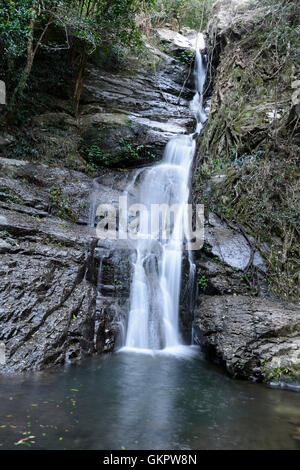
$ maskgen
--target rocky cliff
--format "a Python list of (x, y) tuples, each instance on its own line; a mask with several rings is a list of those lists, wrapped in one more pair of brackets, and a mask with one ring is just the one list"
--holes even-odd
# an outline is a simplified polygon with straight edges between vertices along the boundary
[(298, 83), (294, 64), (296, 43), (295, 38), (294, 3), (267, 0), (262, 2), (229, 0), (215, 3), (207, 33), (210, 45), (211, 65), (207, 89), (212, 92), (211, 109), (204, 136), (200, 143), (194, 179), (194, 201), (203, 202), (207, 210), (206, 231), (206, 243), (202, 252), (197, 254), (198, 281), (200, 300), (195, 319), (195, 337), (203, 346), (209, 358), (225, 365), (229, 373), (235, 376), (257, 380), (280, 382), (290, 381), (299, 375), (299, 224), (299, 197), (297, 124), (299, 119)]
[[(113, 64), (108, 60), (98, 66), (92, 60), (87, 69), (78, 115), (74, 115), (69, 105), (69, 74), (64, 74), (56, 84), (41, 70), (35, 76), (31, 97), (36, 102), (34, 107), (28, 105), (32, 113), (25, 121), (2, 131), (0, 138), (0, 223), (1, 302), (0, 313), (1, 372), (27, 371), (78, 361), (89, 355), (112, 351), (117, 341), (121, 341), (128, 310), (129, 285), (131, 272), (130, 249), (122, 243), (98, 242), (94, 227), (89, 227), (91, 205), (98, 203), (118, 203), (118, 199), (131, 180), (133, 169), (161, 158), (165, 144), (172, 136), (190, 131), (194, 123), (187, 104), (193, 92), (189, 87), (189, 69), (178, 60), (147, 44), (149, 63)], [(46, 65), (51, 58), (40, 56), (40, 65)]]
[[(51, 57), (41, 53), (38, 70), (34, 71), (27, 112), (17, 125), (1, 130), (0, 141), (0, 323), (1, 363), (0, 372), (23, 371), (78, 361), (89, 355), (112, 351), (122, 338), (127, 316), (132, 253), (125, 244), (97, 241), (93, 227), (89, 227), (91, 203), (115, 203), (133, 177), (135, 169), (159, 160), (168, 139), (176, 134), (189, 132), (195, 126), (188, 105), (193, 94), (190, 67), (184, 66), (177, 56), (178, 50), (192, 47), (190, 38), (163, 30), (159, 34), (165, 53), (148, 44), (143, 60), (120, 63), (115, 57), (101, 62), (89, 61), (77, 116), (70, 106), (72, 73), (64, 62), (55, 65), (55, 76), (48, 73), (54, 65)], [(207, 52), (211, 58), (205, 96), (211, 99), (211, 111), (204, 135), (200, 136), (194, 172), (193, 199), (206, 207), (205, 244), (201, 251), (194, 253), (196, 276), (194, 338), (205, 350), (209, 359), (224, 365), (232, 376), (266, 381), (294, 379), (299, 372), (299, 309), (296, 303), (298, 292), (296, 264), (297, 258), (296, 196), (295, 117), (298, 111), (294, 70), (290, 60), (273, 65), (273, 44), (266, 51), (262, 44), (268, 37), (263, 28), (263, 17), (274, 19), (274, 11), (256, 3), (228, 0), (215, 3), (207, 34)], [(187, 263), (184, 259), (181, 302), (181, 326), (189, 342), (193, 315), (191, 308)], [(257, 31), (263, 36), (258, 42)]]

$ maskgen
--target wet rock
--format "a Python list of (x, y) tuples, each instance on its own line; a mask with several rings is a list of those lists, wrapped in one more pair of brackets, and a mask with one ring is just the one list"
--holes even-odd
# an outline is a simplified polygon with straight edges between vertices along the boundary
[(198, 32), (187, 28), (183, 28), (184, 35), (175, 31), (168, 29), (164, 28), (160, 28), (156, 30), (160, 40), (164, 43), (168, 44), (171, 51), (176, 52), (180, 51), (185, 50), (195, 51), (197, 47), (201, 49), (205, 49), (205, 45), (204, 41), (202, 37), (198, 37)]
[(259, 381), (290, 380), (299, 375), (300, 365), (300, 307), (294, 304), (286, 304), (279, 302), (273, 302), (269, 300), (242, 296), (227, 296), (204, 296), (196, 313), (194, 324), (195, 339), (200, 343), (209, 358), (224, 365), (229, 373), (235, 377), (245, 378)]
[(118, 202), (118, 197), (126, 187), (131, 173), (105, 170), (99, 170), (99, 176), (96, 180), (81, 172), (64, 168), (54, 168), (47, 165), (38, 165), (24, 161), (19, 165), (15, 159), (10, 165), (5, 163), (8, 159), (0, 159), (0, 167), (2, 171), (0, 179), (0, 187), (3, 188), (0, 206), (6, 209), (12, 209), (18, 213), (26, 213), (39, 218), (44, 218), (51, 215), (58, 216), (62, 219), (61, 224), (65, 220), (71, 220), (75, 222), (88, 223), (90, 208), (90, 196), (96, 188), (99, 195), (99, 202), (105, 203)]
[[(112, 244), (108, 249), (98, 246), (98, 254), (94, 258), (94, 251), (97, 245), (96, 230), (87, 225), (90, 208), (90, 195), (95, 187), (95, 181), (83, 173), (24, 162), (20, 165), (14, 163), (4, 165), (1, 159), (2, 167), (0, 209), (0, 342), (5, 349), (5, 363), (0, 365), (0, 373), (19, 372), (34, 369), (41, 369), (70, 362), (79, 361), (87, 355), (104, 353), (113, 349), (124, 324), (126, 300), (128, 296), (128, 281), (124, 282), (122, 277), (129, 278), (130, 267), (127, 250), (120, 251)], [(98, 178), (97, 188), (100, 192), (100, 202), (117, 202), (118, 196), (126, 186), (127, 172), (105, 171)], [(108, 259), (104, 267), (102, 299), (107, 297), (100, 309), (96, 306), (99, 263), (105, 253)], [(73, 222), (62, 211), (69, 206), (76, 217)], [(85, 220), (80, 224), (75, 222), (80, 218)]]
[(16, 245), (10, 253), (1, 257), (1, 281), (0, 286), (1, 298), (0, 319), (1, 329), (0, 338), (4, 342), (6, 350), (6, 362), (0, 370), (0, 372), (22, 371), (32, 369), (39, 369), (57, 364), (63, 364), (70, 345), (73, 351), (76, 342), (76, 358), (79, 359), (92, 352), (92, 344), (89, 339), (92, 335), (93, 329), (93, 313), (95, 306), (95, 287), (91, 284), (84, 281), (85, 260), (83, 248), (75, 248), (73, 240), (69, 241), (71, 246), (61, 248), (59, 240), (52, 245), (50, 241), (43, 240), (36, 242), (28, 240), (25, 235), (16, 237)]
[(0, 239), (0, 253), (4, 253), (10, 250), (11, 246), (7, 241), (3, 240)]
[(97, 300), (96, 307), (95, 340), (96, 350), (108, 352), (115, 350), (124, 345), (127, 320), (128, 320), (129, 304), (130, 283), (132, 272), (132, 263), (135, 258), (135, 254), (129, 243), (120, 241), (112, 242), (99, 240), (95, 250), (97, 254)]
[[(96, 289), (92, 282), (86, 281), (84, 277), (88, 265), (87, 248), (91, 242), (93, 234), (88, 227), (82, 227), (54, 216), (46, 212), (39, 211), (25, 204), (35, 205), (43, 202), (44, 195), (42, 189), (35, 197), (31, 197), (34, 192), (32, 185), (26, 182), (4, 177), (5, 187), (10, 189), (9, 196), (6, 201), (0, 201), (1, 208), (0, 229), (3, 239), (0, 244), (2, 254), (0, 258), (0, 269), (1, 273), (0, 290), (1, 303), (0, 312), (0, 338), (5, 345), (6, 363), (0, 368), (0, 372), (12, 372), (43, 368), (64, 363), (66, 356), (72, 351), (73, 360), (78, 360), (93, 352), (93, 344), (90, 340), (93, 336)], [(39, 166), (36, 167), (37, 173), (31, 165), (34, 176), (38, 174)], [(47, 179), (54, 176), (48, 168)], [(19, 204), (12, 202), (15, 198), (19, 198)], [(27, 197), (25, 188), (29, 189)], [(60, 180), (56, 179), (57, 186)]]
[(55, 126), (56, 128), (63, 127), (77, 127), (78, 123), (77, 119), (66, 113), (60, 112), (50, 112), (52, 113), (47, 113), (40, 115), (34, 116), (32, 120), (33, 124), (38, 125), (42, 127)]
[[(238, 231), (238, 228), (235, 230), (227, 225), (226, 223), (221, 221), (219, 217), (212, 213), (210, 213), (209, 218), (205, 226), (205, 242), (211, 246), (211, 252), (223, 262), (232, 267), (241, 270), (245, 269), (249, 263), (251, 254), (251, 248), (247, 240), (242, 233)], [(253, 265), (262, 271), (266, 270), (264, 262), (258, 250), (255, 250), (253, 258)], [(248, 239), (253, 242), (255, 242), (253, 238), (249, 236)]]
[(118, 160), (122, 161), (126, 152), (126, 143), (142, 148), (140, 159), (125, 163), (129, 166), (138, 166), (145, 163), (152, 163), (153, 159), (162, 157), (163, 150), (168, 140), (175, 135), (188, 132), (194, 125), (194, 120), (191, 116), (189, 109), (189, 100), (192, 96), (192, 90), (183, 87), (187, 71), (184, 67), (168, 58), (162, 67), (158, 68), (156, 72), (150, 71), (146, 73), (140, 70), (136, 71), (134, 75), (124, 71), (115, 73), (94, 67), (88, 69), (82, 95), (80, 114), (81, 131), (83, 140), (82, 147), (97, 145), (106, 155), (119, 156)]
[[(244, 280), (243, 273), (238, 271), (234, 271), (229, 267), (219, 263), (218, 261), (214, 261), (207, 259), (197, 262), (197, 267), (199, 290), (199, 294), (214, 295), (219, 294), (223, 295), (230, 294), (243, 294), (248, 295), (250, 287)], [(199, 281), (200, 277), (204, 278), (204, 284)]]

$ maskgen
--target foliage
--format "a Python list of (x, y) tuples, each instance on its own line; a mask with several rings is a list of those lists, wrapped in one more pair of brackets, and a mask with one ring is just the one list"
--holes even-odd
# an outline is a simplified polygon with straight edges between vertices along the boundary
[(198, 30), (204, 30), (207, 24), (208, 19), (211, 6), (212, 6), (213, 0), (157, 0), (157, 1), (150, 11), (150, 15), (153, 26), (161, 26), (166, 22), (177, 23), (173, 27), (177, 25), (178, 29), (180, 29), (185, 26)]
[(138, 145), (132, 144), (128, 138), (124, 137), (120, 139), (119, 148), (118, 146), (116, 150), (120, 152), (120, 153), (124, 158), (126, 160), (139, 160), (141, 156), (141, 152), (144, 148), (144, 145)]
[(193, 61), (195, 57), (195, 52), (188, 49), (185, 49), (181, 51), (180, 52), (178, 55), (178, 59), (185, 65), (190, 65)]
[(119, 141), (119, 145), (115, 149), (113, 154), (96, 144), (91, 145), (84, 148), (82, 150), (84, 157), (88, 163), (96, 168), (101, 166), (112, 167), (118, 167), (122, 168), (133, 165), (143, 158), (150, 159), (155, 158), (155, 155), (146, 149), (144, 145), (138, 145), (131, 142), (129, 138), (123, 137)]
[(49, 191), (50, 205), (50, 209), (53, 214), (65, 219), (73, 221), (73, 222), (76, 221), (76, 215), (69, 205), (68, 201), (65, 200), (62, 195), (62, 189), (57, 187), (53, 186), (52, 186)]
[[(13, 158), (20, 159), (24, 159), (37, 160), (39, 155), (38, 151), (37, 150), (34, 146), (34, 142), (31, 136), (30, 137), (30, 132), (24, 133), (24, 134), (20, 136), (17, 142), (15, 143), (10, 152), (10, 156)], [(18, 121), (20, 124), (20, 119)], [(20, 118), (20, 113), (19, 116)]]
[(275, 381), (285, 380), (288, 378), (296, 379), (297, 378), (297, 374), (291, 369), (287, 367), (285, 367), (267, 368), (266, 366), (265, 371), (266, 377), (268, 381)]
[(202, 274), (204, 275), (199, 276), (197, 279), (198, 284), (201, 290), (204, 291), (205, 291), (208, 285), (208, 279), (207, 279), (206, 275)]
[(105, 166), (109, 166), (112, 162), (112, 157), (108, 152), (104, 152), (98, 145), (94, 144), (86, 147), (83, 149), (83, 153), (86, 160), (90, 165), (94, 165), (95, 167), (104, 165)]
[(29, 32), (30, 10), (32, 4), (32, 0), (23, 0), (21, 1), (10, 1), (2, 3), (0, 7), (0, 50), (1, 58), (10, 62), (20, 57), (25, 53), (27, 45), (27, 40)]
[(2, 185), (0, 187), (0, 200), (7, 202), (10, 202), (20, 204), (23, 202), (21, 198), (13, 193), (10, 188)]
[[(121, 44), (127, 46), (138, 46), (142, 45), (141, 34), (136, 26), (135, 17), (143, 8), (151, 6), (155, 0), (101, 0), (8, 0), (0, 5), (0, 64), (2, 71), (0, 77), (8, 82), (8, 91), (14, 86), (13, 103), (17, 94), (21, 96), (31, 71), (37, 50), (41, 48), (51, 51), (57, 51), (70, 48), (75, 39), (81, 42), (85, 54), (90, 54), (99, 47), (106, 51), (109, 46)], [(55, 33), (55, 28), (63, 31), (63, 37), (59, 34), (50, 35), (51, 31)]]

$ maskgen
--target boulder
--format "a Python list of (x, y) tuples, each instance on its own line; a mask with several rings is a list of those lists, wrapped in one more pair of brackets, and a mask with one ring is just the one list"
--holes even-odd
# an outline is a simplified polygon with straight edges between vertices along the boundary
[(300, 375), (300, 310), (299, 305), (289, 304), (240, 295), (222, 296), (203, 296), (195, 315), (194, 328), (195, 339), (203, 348), (208, 358), (225, 366), (230, 375), (235, 377), (268, 382), (287, 382), (295, 380)]
[(174, 52), (178, 51), (187, 50), (195, 51), (197, 48), (201, 49), (205, 49), (205, 44), (203, 36), (196, 31), (185, 28), (182, 32), (186, 33), (184, 35), (172, 30), (164, 28), (160, 28), (156, 30), (156, 31), (161, 41), (169, 44), (170, 50)]
[[(229, 227), (227, 223), (222, 221), (217, 215), (210, 213), (207, 221), (205, 225), (205, 242), (211, 246), (211, 252), (223, 262), (232, 267), (243, 271), (247, 266), (250, 260), (251, 250), (248, 240), (254, 243), (254, 239), (250, 236), (246, 239), (244, 235), (236, 228)], [(253, 258), (253, 265), (263, 271), (267, 270), (266, 269), (264, 262), (258, 250), (255, 250)]]

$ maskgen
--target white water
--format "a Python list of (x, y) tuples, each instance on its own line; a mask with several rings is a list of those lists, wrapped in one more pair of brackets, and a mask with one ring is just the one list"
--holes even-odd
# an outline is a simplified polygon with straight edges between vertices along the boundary
[[(160, 237), (156, 240), (139, 239), (135, 242), (136, 254), (130, 297), (130, 310), (125, 345), (124, 349), (142, 353), (152, 353), (159, 350), (168, 353), (181, 354), (183, 349), (179, 328), (179, 300), (181, 280), (183, 242), (184, 238), (184, 212), (189, 199), (189, 188), (190, 172), (196, 145), (195, 134), (177, 136), (170, 140), (166, 146), (162, 162), (139, 173), (134, 182), (136, 186), (132, 202), (141, 203), (147, 207), (149, 211), (152, 204), (166, 204), (170, 206), (177, 203), (178, 207), (172, 223), (171, 235), (167, 240)], [(194, 77), (196, 93), (190, 105), (191, 111), (194, 115), (197, 122), (196, 129), (196, 135), (200, 132), (207, 117), (203, 107), (203, 88), (206, 74), (205, 65), (202, 54), (197, 50), (195, 64)], [(191, 271), (193, 271), (193, 265), (190, 257)]]

